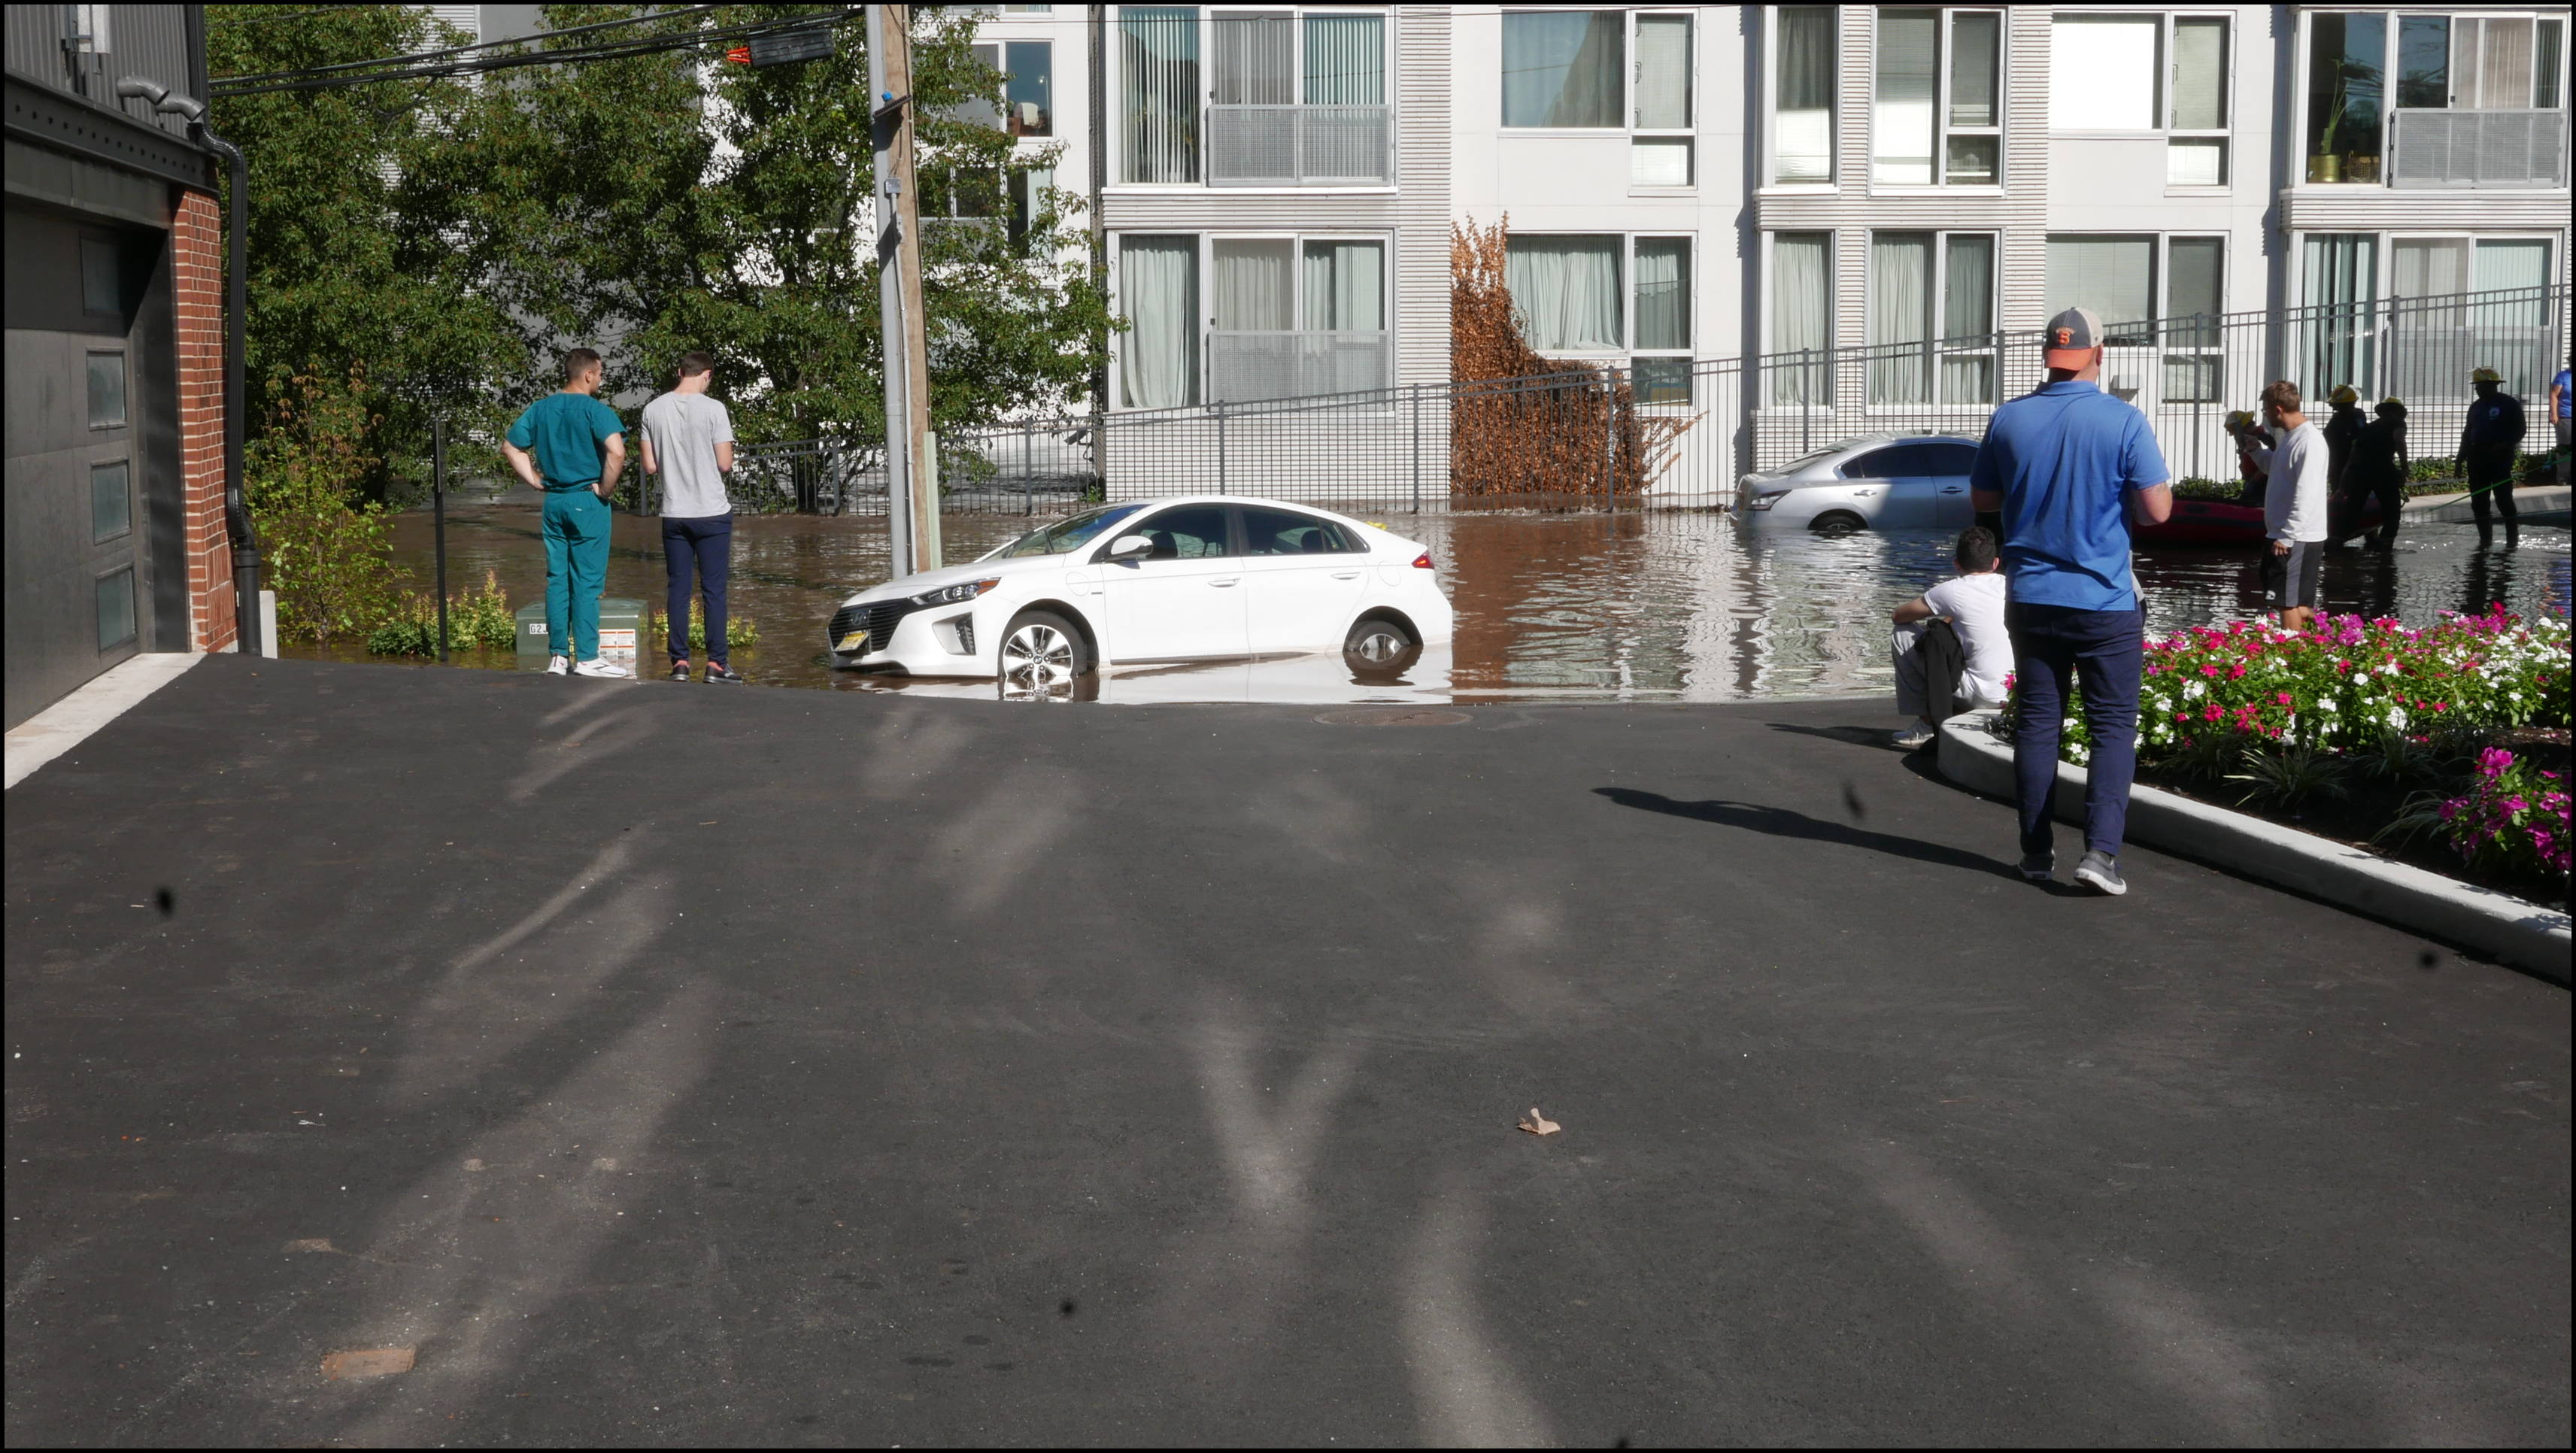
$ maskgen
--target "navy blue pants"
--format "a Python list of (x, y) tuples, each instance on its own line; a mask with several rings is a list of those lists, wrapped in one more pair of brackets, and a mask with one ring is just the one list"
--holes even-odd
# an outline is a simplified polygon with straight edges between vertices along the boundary
[(2050, 811), (2070, 679), (2080, 686), (2084, 719), (2091, 743), (2085, 798), (2086, 848), (2115, 855), (2121, 850), (2133, 777), (2143, 650), (2143, 611), (2090, 611), (2038, 604), (2011, 603), (2006, 620), (2016, 660), (2018, 707), (2014, 743), (2016, 793), (2022, 853), (2033, 856), (2052, 849)]
[(703, 587), (706, 658), (718, 664), (727, 663), (727, 587), (733, 515), (690, 518), (663, 517), (662, 532), (668, 579), (667, 616), (669, 654), (676, 660), (692, 657), (688, 636), (693, 590), (692, 569)]

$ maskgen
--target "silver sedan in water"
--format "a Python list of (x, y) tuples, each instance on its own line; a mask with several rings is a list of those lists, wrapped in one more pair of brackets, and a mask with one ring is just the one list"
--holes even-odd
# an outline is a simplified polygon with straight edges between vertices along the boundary
[(1836, 533), (1864, 529), (1921, 528), (1959, 529), (1975, 522), (1967, 478), (1979, 443), (1973, 438), (1947, 433), (1877, 434), (1844, 441), (1774, 467), (1746, 474), (1740, 482), (1736, 509), (1745, 522), (1762, 527), (1797, 527)]

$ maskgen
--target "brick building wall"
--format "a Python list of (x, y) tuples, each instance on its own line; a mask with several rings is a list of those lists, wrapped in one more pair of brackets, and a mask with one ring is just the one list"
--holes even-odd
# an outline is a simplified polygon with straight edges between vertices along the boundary
[(184, 494), (183, 527), (191, 606), (193, 650), (232, 651), (237, 643), (236, 598), (225, 509), (225, 434), (222, 218), (217, 199), (207, 192), (181, 187), (172, 234), (178, 364), (181, 468)]

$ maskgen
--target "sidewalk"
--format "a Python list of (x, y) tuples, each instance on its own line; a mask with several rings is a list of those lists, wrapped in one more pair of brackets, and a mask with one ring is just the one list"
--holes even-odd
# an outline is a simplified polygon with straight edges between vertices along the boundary
[[(2527, 485), (2516, 488), (2514, 502), (2522, 524), (2569, 525), (2571, 487), (2559, 485)], [(2467, 491), (2411, 497), (2403, 507), (2405, 515), (2448, 523), (2473, 523), (2476, 516)]]
[[(1894, 721), (1878, 704), (1464, 708), (1456, 725), (1339, 725), (1288, 707), (1045, 708), (209, 657), (7, 793), (8, 1437), (13, 1444), (1236, 1442), (2563, 1443), (2569, 1423), (2569, 996), (2333, 908), (2138, 850), (2117, 902), (2021, 885), (2005, 808), (1971, 800), (1869, 740)], [(326, 1381), (326, 1354), (408, 1348), (408, 1372)], [(1543, 1139), (1512, 1128), (1533, 1104), (1565, 1128)]]

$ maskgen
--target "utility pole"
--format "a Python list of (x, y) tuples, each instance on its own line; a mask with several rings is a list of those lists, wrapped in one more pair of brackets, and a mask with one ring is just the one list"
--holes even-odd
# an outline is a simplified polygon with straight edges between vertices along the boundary
[(895, 578), (941, 565), (936, 461), (930, 457), (929, 404), (919, 242), (919, 209), (914, 173), (912, 82), (909, 49), (909, 5), (869, 5), (868, 34), (883, 363), (884, 369), (889, 537)]

